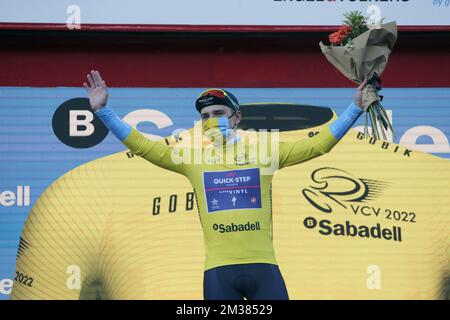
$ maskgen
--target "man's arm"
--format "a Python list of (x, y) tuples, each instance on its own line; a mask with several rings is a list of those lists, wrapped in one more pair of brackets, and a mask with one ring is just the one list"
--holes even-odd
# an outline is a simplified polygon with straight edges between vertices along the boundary
[(281, 142), (279, 149), (279, 160), (280, 168), (290, 166), (301, 163), (327, 153), (332, 150), (332, 149), (349, 130), (363, 112), (362, 101), (362, 90), (368, 81), (364, 81), (357, 89), (354, 100), (347, 109), (343, 112), (339, 118), (335, 119), (332, 123), (328, 125), (314, 137), (300, 140), (292, 143)]
[(95, 113), (117, 138), (135, 154), (143, 158), (160, 167), (179, 173), (184, 174), (184, 167), (182, 163), (175, 163), (172, 158), (172, 147), (161, 142), (149, 140), (138, 131), (119, 118), (118, 116), (110, 107), (106, 106), (108, 95), (106, 84), (102, 79), (98, 71), (92, 71), (87, 77), (89, 84), (85, 83), (84, 84), (89, 96), (91, 107)]

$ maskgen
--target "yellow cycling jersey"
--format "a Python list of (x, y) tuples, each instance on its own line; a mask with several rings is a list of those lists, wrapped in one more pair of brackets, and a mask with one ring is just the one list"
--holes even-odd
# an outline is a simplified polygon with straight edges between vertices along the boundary
[(239, 141), (233, 144), (224, 144), (222, 149), (212, 146), (209, 151), (205, 151), (206, 147), (199, 147), (200, 158), (195, 161), (195, 148), (192, 143), (185, 148), (179, 148), (180, 153), (186, 152), (190, 154), (177, 161), (174, 154), (174, 146), (152, 141), (146, 138), (134, 128), (123, 143), (135, 154), (158, 166), (181, 174), (187, 177), (193, 188), (204, 236), (206, 258), (205, 263), (205, 270), (224, 265), (247, 263), (277, 263), (272, 244), (272, 202), (271, 190), (273, 174), (280, 168), (286, 167), (306, 161), (329, 152), (338, 142), (327, 124), (320, 133), (309, 139), (300, 139), (294, 142), (281, 142), (272, 135), (268, 134), (265, 140), (256, 135), (252, 141), (244, 132), (239, 132)]
[[(449, 161), (389, 142), (364, 139), (356, 130), (350, 130), (330, 152), (314, 159), (279, 171), (273, 176), (271, 205), (263, 200), (261, 213), (269, 218), (270, 208), (273, 213), (273, 247), (291, 299), (449, 299), (449, 285), (450, 176)], [(79, 166), (60, 177), (43, 192), (32, 208), (22, 233), (22, 245), (17, 258), (16, 271), (28, 281), (15, 281), (11, 299), (203, 299), (202, 284), (205, 245), (193, 188), (189, 179), (199, 179), (194, 171), (188, 179), (179, 174), (156, 166), (128, 150), (124, 150)], [(327, 136), (326, 125), (313, 128), (280, 132), (280, 139), (285, 143), (294, 143), (300, 139), (311, 140), (316, 132)], [(254, 237), (256, 230), (222, 233), (209, 230), (213, 237)], [(245, 248), (236, 248), (238, 256), (242, 250), (258, 250), (259, 243), (242, 243)], [(198, 199), (203, 198), (203, 210), (207, 210), (205, 195), (196, 190)], [(259, 227), (266, 235), (267, 220), (261, 219)], [(203, 228), (216, 222), (202, 217)], [(223, 257), (212, 257), (212, 261), (228, 258), (226, 250)], [(230, 223), (227, 217), (220, 218), (225, 226)], [(163, 140), (160, 144), (165, 150), (167, 144)], [(271, 257), (266, 250), (262, 256)], [(174, 147), (176, 141), (168, 139)], [(244, 165), (250, 169), (258, 166)], [(136, 138), (136, 146), (142, 145)]]

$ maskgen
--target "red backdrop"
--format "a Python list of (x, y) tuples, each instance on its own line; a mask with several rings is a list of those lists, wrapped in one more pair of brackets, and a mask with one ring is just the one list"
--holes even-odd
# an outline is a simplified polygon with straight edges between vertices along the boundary
[[(39, 87), (80, 86), (87, 72), (92, 68), (99, 69), (112, 87), (339, 87), (353, 87), (353, 83), (347, 80), (325, 60), (319, 49), (318, 42), (327, 39), (329, 27), (303, 31), (283, 29), (272, 32), (263, 29), (244, 32), (231, 32), (225, 29), (214, 32), (170, 31), (147, 31), (143, 32), (86, 30), (82, 31), (46, 30), (28, 30), (33, 28), (15, 28), (0, 29), (0, 86), (35, 86)], [(450, 32), (439, 30), (414, 31), (407, 29), (400, 29), (398, 41), (383, 79), (383, 87), (450, 87)]]

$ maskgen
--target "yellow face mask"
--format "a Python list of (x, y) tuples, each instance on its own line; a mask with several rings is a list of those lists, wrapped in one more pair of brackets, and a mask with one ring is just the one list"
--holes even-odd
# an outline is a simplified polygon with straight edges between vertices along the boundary
[(223, 116), (224, 117), (210, 118), (202, 122), (202, 128), (203, 134), (214, 142), (220, 139), (225, 140), (229, 135), (230, 130), (229, 125), (228, 119), (231, 117)]

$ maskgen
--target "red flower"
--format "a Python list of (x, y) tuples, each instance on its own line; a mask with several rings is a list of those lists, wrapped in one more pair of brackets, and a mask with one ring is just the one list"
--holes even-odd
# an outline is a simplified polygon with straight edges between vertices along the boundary
[(341, 26), (341, 27), (338, 32), (339, 32), (344, 35), (348, 35), (351, 32), (352, 28), (352, 27), (348, 25), (345, 25)]
[(351, 26), (346, 25), (342, 25), (339, 30), (329, 35), (329, 40), (331, 44), (338, 45), (342, 43), (342, 41), (346, 39), (351, 31)]
[(340, 33), (339, 32), (335, 32), (329, 35), (329, 40), (331, 44), (337, 45), (341, 43), (342, 41), (342, 37)]

